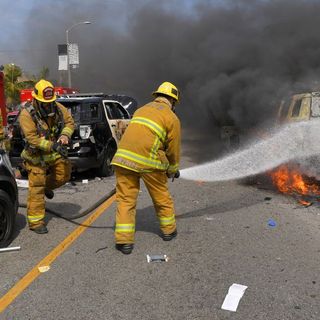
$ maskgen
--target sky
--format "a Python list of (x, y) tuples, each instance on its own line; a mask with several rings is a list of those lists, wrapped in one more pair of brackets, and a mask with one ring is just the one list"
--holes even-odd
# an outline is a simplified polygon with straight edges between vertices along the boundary
[(182, 99), (177, 111), (185, 131), (191, 137), (204, 136), (203, 145), (197, 144), (197, 156), (204, 159), (220, 152), (221, 147), (219, 143), (222, 126), (235, 125), (241, 132), (274, 120), (281, 100), (290, 94), (320, 89), (320, 35), (320, 2), (316, 0), (200, 0), (54, 0), (0, 0), (1, 23), (0, 48), (0, 64), (13, 63), (20, 66), (26, 73), (37, 74), (43, 66), (50, 67), (49, 80), (58, 85), (66, 82), (66, 76), (58, 72), (57, 45), (65, 43), (66, 30), (76, 23), (89, 20), (91, 25), (80, 25), (69, 31), (69, 40), (79, 45), (80, 64), (78, 69), (72, 70), (72, 85), (82, 92), (122, 93), (135, 97), (140, 105), (150, 101), (150, 94), (162, 81), (172, 81), (180, 90)]
[[(24, 70), (32, 72), (37, 72), (41, 66), (35, 61), (26, 57), (34, 52), (43, 50), (40, 39), (30, 37), (30, 28), (35, 26), (40, 29), (46, 30), (45, 25), (36, 25), (40, 14), (40, 20), (45, 21), (47, 16), (48, 20), (57, 19), (56, 23), (52, 22), (51, 28), (54, 28), (55, 38), (56, 43), (52, 44), (53, 47), (66, 42), (66, 35), (65, 31), (71, 26), (76, 23), (83, 20), (90, 20), (92, 24), (87, 32), (84, 36), (89, 37), (93, 35), (96, 27), (102, 24), (108, 27), (121, 28), (122, 23), (125, 19), (125, 15), (121, 13), (124, 9), (124, 2), (120, 0), (94, 1), (103, 7), (103, 15), (87, 14), (86, 9), (88, 5), (88, 1), (79, 0), (77, 1), (68, 1), (71, 3), (70, 7), (83, 12), (80, 16), (69, 11), (67, 18), (64, 8), (65, 1), (57, 0), (46, 0), (42, 1), (34, 0), (18, 0), (14, 1), (8, 0), (0, 0), (0, 12), (4, 13), (1, 18), (0, 53), (0, 64), (13, 63), (22, 66)], [(56, 58), (56, 65), (58, 62), (57, 49), (55, 52), (43, 51), (43, 55), (47, 55), (48, 59)], [(50, 37), (50, 30), (48, 30), (41, 37)], [(74, 30), (70, 35), (70, 42), (74, 32), (76, 37), (78, 30)], [(66, 16), (66, 18), (61, 20), (58, 16)], [(116, 17), (116, 19), (111, 19), (108, 17)]]
[[(56, 68), (58, 63), (57, 50), (54, 51), (43, 48), (40, 40), (45, 37), (50, 38), (54, 33), (54, 38), (52, 42), (52, 48), (60, 44), (66, 43), (66, 30), (76, 23), (83, 21), (89, 21), (93, 23), (89, 26), (81, 26), (74, 29), (69, 34), (70, 42), (75, 41), (81, 47), (81, 37), (92, 37), (100, 28), (110, 29), (120, 33), (125, 32), (128, 22), (137, 11), (147, 6), (155, 6), (163, 8), (178, 15), (192, 16), (194, 7), (202, 3), (214, 3), (218, 4), (225, 3), (225, 1), (215, 0), (164, 0), (160, 1), (154, 0), (71, 0), (67, 1), (61, 0), (0, 0), (0, 12), (3, 13), (0, 24), (1, 29), (0, 40), (0, 64), (14, 63), (23, 67), (24, 71), (37, 72), (41, 66), (38, 62), (28, 58), (27, 55), (31, 55), (35, 51), (42, 51), (50, 60), (54, 57), (56, 60)], [(32, 37), (30, 34), (35, 27), (38, 35), (42, 29), (41, 38)], [(49, 22), (50, 28), (47, 28), (46, 21)]]

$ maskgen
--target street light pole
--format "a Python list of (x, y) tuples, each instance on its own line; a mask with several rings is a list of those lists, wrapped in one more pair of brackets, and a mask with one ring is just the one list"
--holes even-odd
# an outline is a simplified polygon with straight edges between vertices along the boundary
[(13, 92), (13, 86), (14, 88), (13, 83), (13, 75), (14, 67), (14, 63), (11, 63), (11, 80), (12, 90)]
[(84, 21), (77, 23), (71, 26), (71, 27), (66, 30), (66, 35), (67, 53), (67, 63), (68, 81), (68, 86), (70, 89), (72, 85), (71, 80), (71, 72), (69, 62), (69, 31), (75, 27), (79, 25), (86, 24), (91, 24), (91, 22), (89, 21)]
[(68, 34), (69, 30), (67, 28), (66, 32), (66, 36), (67, 52), (67, 66), (68, 82), (68, 87), (71, 88), (71, 73), (69, 63), (69, 39)]

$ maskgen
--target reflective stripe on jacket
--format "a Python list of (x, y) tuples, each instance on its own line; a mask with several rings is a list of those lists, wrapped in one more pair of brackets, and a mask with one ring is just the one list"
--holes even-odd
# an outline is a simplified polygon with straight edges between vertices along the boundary
[(181, 132), (180, 134), (180, 121), (171, 109), (169, 101), (163, 97), (158, 97), (153, 101), (140, 108), (135, 112), (131, 121), (120, 141), (118, 149), (111, 164), (123, 167), (136, 172), (145, 172), (157, 170), (166, 171), (173, 173), (179, 169)]
[(43, 162), (46, 163), (52, 163), (57, 159), (61, 157), (61, 155), (51, 150), (53, 144), (56, 138), (55, 135), (59, 136), (63, 134), (71, 138), (74, 130), (74, 122), (72, 117), (66, 108), (60, 103), (56, 102), (57, 107), (59, 108), (63, 117), (64, 126), (61, 130), (61, 132), (57, 133), (53, 130), (58, 124), (54, 122), (56, 118), (48, 118), (48, 123), (41, 121), (41, 125), (44, 131), (50, 132), (50, 137), (47, 137), (41, 134), (39, 134), (37, 126), (29, 112), (25, 109), (22, 110), (19, 116), (19, 123), (23, 133), (24, 137), (27, 142), (29, 147), (23, 150), (20, 156), (25, 160), (35, 165), (37, 165)]

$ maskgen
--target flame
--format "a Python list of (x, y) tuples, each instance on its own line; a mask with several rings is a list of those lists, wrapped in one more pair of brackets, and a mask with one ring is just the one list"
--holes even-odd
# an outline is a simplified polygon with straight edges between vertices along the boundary
[(320, 190), (319, 186), (314, 183), (309, 183), (303, 179), (303, 175), (299, 171), (299, 169), (294, 167), (290, 167), (287, 165), (282, 165), (275, 170), (271, 172), (271, 176), (273, 183), (278, 189), (282, 193), (294, 194), (309, 195), (320, 195)]
[(305, 207), (310, 207), (308, 206), (312, 205), (312, 202), (307, 201), (300, 199), (298, 199), (298, 202)]

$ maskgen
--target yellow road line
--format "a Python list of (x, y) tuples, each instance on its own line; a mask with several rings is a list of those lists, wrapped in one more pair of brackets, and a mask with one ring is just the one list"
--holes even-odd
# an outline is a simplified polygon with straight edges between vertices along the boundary
[(32, 282), (41, 274), (38, 268), (42, 266), (49, 266), (85, 231), (87, 227), (91, 225), (107, 208), (112, 204), (115, 199), (115, 194), (106, 201), (88, 218), (83, 222), (84, 226), (80, 226), (76, 229), (70, 234), (56, 247), (28, 273), (8, 291), (5, 295), (0, 298), (0, 313), (2, 313)]

